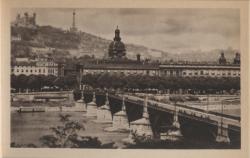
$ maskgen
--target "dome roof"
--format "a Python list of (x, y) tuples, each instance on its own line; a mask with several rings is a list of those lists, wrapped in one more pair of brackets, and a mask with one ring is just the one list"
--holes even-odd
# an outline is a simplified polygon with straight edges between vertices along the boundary
[(118, 25), (115, 31), (115, 33), (120, 33), (120, 30), (118, 29)]
[(109, 46), (109, 50), (112, 51), (126, 51), (125, 46), (125, 44), (123, 42), (119, 41), (112, 41)]

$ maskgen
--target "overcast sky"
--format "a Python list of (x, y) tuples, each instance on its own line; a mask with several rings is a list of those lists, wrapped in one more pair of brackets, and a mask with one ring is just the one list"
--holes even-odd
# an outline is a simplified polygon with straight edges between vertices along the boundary
[[(200, 50), (207, 51), (214, 49), (225, 49), (229, 47), (236, 49), (240, 49), (240, 13), (238, 9), (76, 9), (76, 26), (81, 30), (85, 32), (100, 36), (104, 38), (112, 40), (114, 36), (114, 31), (117, 25), (121, 31), (122, 42), (131, 43), (143, 45), (147, 47), (161, 50), (173, 53), (183, 53)], [(30, 14), (37, 12), (37, 25), (49, 25), (62, 28), (67, 29), (72, 25), (72, 15), (73, 9), (12, 9), (12, 20), (14, 20), (18, 12), (22, 14), (26, 11)]]

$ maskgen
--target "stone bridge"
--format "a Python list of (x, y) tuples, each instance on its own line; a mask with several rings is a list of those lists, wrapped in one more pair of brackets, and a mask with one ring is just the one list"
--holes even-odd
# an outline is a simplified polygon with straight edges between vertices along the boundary
[[(240, 146), (240, 117), (223, 114), (216, 112), (208, 111), (191, 107), (186, 106), (182, 104), (167, 104), (151, 100), (147, 100), (147, 110), (149, 118), (150, 126), (152, 129), (154, 139), (155, 138), (161, 138), (163, 133), (174, 125), (178, 124), (177, 125), (183, 136), (200, 140), (213, 141), (225, 143), (229, 143), (234, 144)], [(134, 122), (143, 118), (144, 114), (145, 100), (146, 99), (128, 95), (121, 95), (109, 94), (108, 97), (110, 109), (113, 119), (116, 114), (122, 111), (122, 106), (125, 105), (125, 109), (127, 116), (127, 120), (130, 125)], [(97, 93), (95, 99), (96, 106), (99, 108), (105, 104), (105, 93)], [(83, 96), (84, 102), (87, 103), (87, 108), (93, 97), (93, 93), (85, 92)]]
[(121, 125), (125, 125), (122, 129), (130, 130), (135, 129), (144, 134), (146, 130), (149, 132), (145, 133), (157, 139), (161, 139), (164, 138), (171, 134), (170, 130), (174, 128), (175, 131), (174, 136), (181, 136), (195, 140), (210, 142), (220, 142), (233, 144), (238, 147), (240, 146), (241, 130), (240, 121), (240, 117), (228, 115), (187, 106), (185, 104), (163, 103), (158, 101), (150, 100), (145, 101), (145, 98), (138, 97), (130, 95), (112, 94), (111, 92), (108, 96), (101, 92), (93, 94), (93, 92), (86, 91), (80, 95), (78, 93), (74, 98), (73, 91), (61, 91), (59, 92), (41, 92), (19, 93), (13, 93), (12, 96), (13, 100), (26, 100), (31, 101), (35, 99), (41, 99), (65, 98), (73, 101), (76, 97), (78, 100), (74, 103), (80, 108), (84, 107), (87, 114), (87, 116), (97, 116), (97, 121), (100, 114), (99, 121), (103, 122), (108, 118), (107, 122), (113, 122), (113, 127), (106, 130), (113, 131)]

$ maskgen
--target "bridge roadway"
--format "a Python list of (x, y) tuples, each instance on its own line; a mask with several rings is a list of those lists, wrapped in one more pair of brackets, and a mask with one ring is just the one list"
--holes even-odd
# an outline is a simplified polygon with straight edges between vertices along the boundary
[[(241, 124), (240, 123), (240, 117), (223, 114), (216, 112), (208, 111), (196, 108), (185, 106), (187, 105), (179, 104), (175, 104), (177, 105), (164, 103), (152, 100), (148, 100), (148, 106), (153, 109), (169, 112), (174, 114), (175, 110), (179, 111), (178, 112), (178, 115), (181, 116), (206, 123), (212, 124), (217, 126), (220, 125), (220, 122), (223, 121), (223, 124), (227, 124), (229, 129), (239, 132)], [(138, 105), (143, 106), (144, 99), (139, 97), (128, 95), (124, 95), (126, 99), (126, 102), (130, 102)], [(118, 95), (108, 95), (111, 97), (118, 99), (122, 99), (122, 95), (116, 96)]]

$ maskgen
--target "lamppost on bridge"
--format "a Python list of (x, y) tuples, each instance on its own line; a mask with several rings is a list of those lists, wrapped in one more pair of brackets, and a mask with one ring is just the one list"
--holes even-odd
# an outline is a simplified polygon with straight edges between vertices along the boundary
[(221, 117), (219, 122), (218, 123), (218, 129), (217, 133), (216, 142), (222, 143), (226, 143), (228, 144), (230, 143), (230, 139), (228, 133), (228, 125), (226, 124), (224, 124), (223, 119), (224, 107), (224, 103), (225, 102), (221, 101)]
[(223, 118), (224, 108), (223, 101), (221, 101), (221, 115), (222, 113), (221, 118), (221, 127), (223, 127)]

